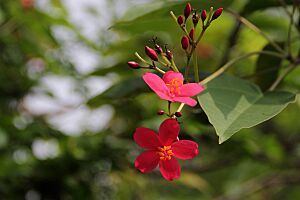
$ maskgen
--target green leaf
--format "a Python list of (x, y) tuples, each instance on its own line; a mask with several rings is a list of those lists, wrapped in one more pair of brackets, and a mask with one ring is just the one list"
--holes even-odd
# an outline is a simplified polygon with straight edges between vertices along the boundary
[(198, 96), (198, 100), (202, 108), (207, 115), (210, 122), (214, 127), (219, 138), (219, 142), (220, 144), (227, 140), (235, 133), (244, 128), (250, 128), (273, 117), (279, 113), (290, 103), (295, 101), (295, 94), (288, 92), (274, 91), (263, 94), (259, 88), (254, 84), (236, 77), (227, 75), (223, 75), (208, 83), (204, 92)]
[[(265, 91), (269, 88), (276, 79), (278, 75), (280, 67), (282, 62), (282, 58), (271, 56), (272, 55), (260, 54), (258, 58), (256, 65), (255, 73), (256, 75), (255, 80), (257, 85), (259, 85), (262, 90)], [(263, 48), (263, 51), (275, 51), (274, 47), (272, 45), (268, 44)], [(283, 45), (283, 43), (280, 43), (281, 48)]]

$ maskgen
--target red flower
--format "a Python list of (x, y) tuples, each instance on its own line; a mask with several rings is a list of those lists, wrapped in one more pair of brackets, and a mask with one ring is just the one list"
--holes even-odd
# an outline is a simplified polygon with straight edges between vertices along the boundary
[(143, 173), (149, 172), (153, 170), (159, 164), (160, 171), (163, 177), (167, 180), (171, 181), (176, 178), (180, 177), (180, 166), (176, 158), (184, 160), (192, 159), (194, 157), (198, 154), (198, 146), (195, 142), (188, 140), (178, 140), (177, 136), (178, 136), (180, 129), (178, 122), (174, 119), (166, 119), (160, 126), (158, 134), (152, 130), (147, 128), (137, 128), (134, 134), (134, 139), (136, 143), (140, 146), (146, 150), (137, 157), (135, 161), (134, 166), (138, 169)]
[(173, 102), (179, 102), (184, 103), (190, 106), (195, 106), (197, 103), (197, 101), (191, 98), (190, 97), (190, 96), (194, 96), (198, 94), (204, 90), (203, 86), (197, 83), (193, 83), (183, 84), (184, 79), (182, 74), (179, 72), (169, 71), (164, 74), (164, 75), (162, 79), (158, 76), (157, 75), (152, 73), (147, 72), (149, 73), (144, 74), (143, 78), (144, 80), (153, 91), (162, 99), (167, 100)]

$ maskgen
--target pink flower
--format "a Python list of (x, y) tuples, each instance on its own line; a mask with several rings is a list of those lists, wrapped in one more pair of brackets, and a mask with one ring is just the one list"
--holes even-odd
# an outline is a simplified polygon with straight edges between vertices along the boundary
[(184, 103), (190, 106), (195, 106), (198, 102), (190, 97), (198, 94), (204, 90), (203, 86), (197, 83), (193, 83), (183, 84), (183, 80), (184, 80), (183, 76), (180, 72), (169, 71), (164, 74), (163, 79), (162, 79), (158, 76), (156, 74), (150, 73), (146, 73), (143, 77), (144, 80), (153, 91), (162, 99), (167, 100), (173, 102), (179, 102)]
[(177, 137), (179, 133), (180, 129), (178, 122), (174, 119), (166, 119), (160, 126), (158, 134), (152, 130), (147, 128), (137, 128), (134, 134), (134, 139), (136, 143), (140, 146), (146, 150), (137, 157), (135, 161), (134, 166), (138, 169), (143, 173), (149, 172), (153, 170), (159, 164), (160, 171), (163, 177), (167, 180), (171, 181), (176, 178), (180, 177), (180, 166), (176, 158), (184, 160), (191, 159), (198, 154), (198, 146), (195, 142), (188, 140), (178, 140)]

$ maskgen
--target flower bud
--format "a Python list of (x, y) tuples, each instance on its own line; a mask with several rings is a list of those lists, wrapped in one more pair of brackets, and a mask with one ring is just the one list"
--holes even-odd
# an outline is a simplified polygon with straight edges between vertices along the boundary
[(173, 59), (173, 55), (171, 51), (168, 49), (166, 51), (166, 56), (168, 60), (172, 60)]
[(154, 50), (151, 48), (147, 46), (145, 46), (145, 52), (152, 60), (157, 61), (158, 61), (158, 57), (155, 51), (156, 50)]
[(187, 19), (191, 13), (192, 9), (191, 5), (189, 4), (191, 3), (187, 3), (186, 8), (185, 6), (184, 13), (185, 19)]
[(200, 18), (198, 14), (194, 13), (192, 17), (192, 20), (195, 27), (198, 23), (199, 19)]
[(139, 69), (140, 67), (140, 65), (136, 62), (134, 61), (130, 61), (126, 63), (130, 66), (128, 67), (131, 67), (133, 69)]
[(195, 30), (196, 29), (192, 28), (189, 33), (189, 37), (193, 40), (194, 38), (194, 34)]
[(184, 21), (184, 18), (181, 14), (177, 19), (178, 24), (181, 25), (182, 25)]
[(187, 36), (183, 36), (181, 40), (181, 44), (183, 49), (186, 50), (187, 50), (187, 49), (189, 45), (189, 40)]
[(163, 49), (157, 44), (155, 44), (155, 49), (156, 53), (161, 54), (163, 51)]
[(213, 14), (211, 21), (212, 21), (216, 19), (222, 14), (223, 8), (218, 8)]
[(205, 21), (207, 17), (207, 13), (206, 10), (203, 10), (201, 13), (201, 17), (203, 23)]
[(182, 116), (182, 113), (180, 112), (175, 112), (175, 116), (179, 118), (180, 117)]
[(165, 112), (163, 110), (159, 110), (157, 113), (157, 115), (164, 115)]

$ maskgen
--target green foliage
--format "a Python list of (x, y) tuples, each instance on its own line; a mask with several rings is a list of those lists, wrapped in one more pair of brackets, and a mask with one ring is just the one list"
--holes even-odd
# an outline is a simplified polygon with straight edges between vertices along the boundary
[(197, 97), (202, 108), (207, 115), (209, 120), (216, 130), (216, 132), (219, 137), (219, 143), (222, 143), (230, 138), (235, 133), (244, 128), (250, 128), (273, 117), (285, 108), (290, 103), (295, 101), (295, 94), (287, 92), (268, 92), (264, 94), (261, 92), (257, 86), (247, 81), (227, 75), (223, 75), (208, 83), (204, 92)]
[[(161, 109), (166, 110), (167, 102), (160, 100), (147, 86), (140, 77), (146, 70), (132, 70), (125, 64), (129, 60), (136, 60), (133, 52), (138, 51), (144, 58), (144, 45), (154, 45), (148, 40), (157, 35), (161, 46), (167, 43), (173, 53), (177, 65), (183, 70), (186, 62), (184, 51), (180, 47), (180, 39), (183, 34), (169, 14), (171, 10), (177, 15), (182, 14), (186, 1), (158, 1), (131, 7), (125, 16), (107, 28), (111, 35), (118, 34), (110, 44), (103, 40), (94, 44), (81, 34), (82, 30), (71, 23), (69, 14), (62, 0), (49, 1), (52, 7), (42, 11), (36, 8), (26, 9), (21, 6), (20, 1), (2, 0), (0, 6), (0, 199), (25, 199), (36, 193), (42, 199), (173, 199), (299, 199), (299, 166), (300, 154), (299, 97), (293, 105), (295, 93), (299, 93), (300, 83), (300, 72), (298, 67), (282, 81), (278, 88), (285, 91), (262, 92), (254, 83), (258, 85), (265, 91), (281, 73), (288, 61), (265, 55), (245, 59), (234, 65), (226, 72), (231, 75), (224, 75), (208, 83), (206, 91), (198, 97), (201, 107), (192, 108), (185, 106), (179, 119), (181, 126), (180, 139), (194, 139), (199, 145), (200, 155), (195, 159), (181, 163), (182, 169), (181, 179), (171, 182), (164, 181), (158, 172), (142, 174), (135, 170), (133, 164), (134, 160), (141, 150), (134, 144), (132, 137), (135, 127), (142, 126), (157, 130), (158, 125), (166, 116), (156, 116), (156, 112)], [(31, 93), (41, 92), (39, 87), (45, 76), (49, 75), (70, 78), (76, 82), (78, 91), (86, 101), (81, 107), (97, 108), (108, 103), (114, 110), (113, 117), (103, 130), (96, 132), (85, 131), (78, 136), (69, 136), (52, 126), (48, 121), (56, 115), (48, 114), (37, 115), (24, 110), (24, 98)], [(240, 34), (236, 36), (237, 43), (230, 48), (226, 47), (230, 40), (232, 27), (237, 21), (225, 11), (209, 28), (197, 52), (201, 79), (214, 72), (223, 54), (229, 52), (231, 58), (262, 49), (270, 51), (275, 51), (262, 36), (253, 32), (243, 25)], [(240, 13), (272, 38), (285, 44), (290, 20), (277, 0), (251, 0), (243, 2), (237, 0), (211, 1), (192, 0), (191, 4), (198, 10), (222, 7), (230, 9), (246, 4)], [(53, 27), (62, 27), (74, 34), (77, 42), (104, 56), (112, 56), (112, 62), (103, 62), (95, 71), (85, 75), (79, 74), (72, 64), (72, 60), (65, 55), (64, 45), (54, 36)], [(88, 100), (83, 86), (86, 79), (106, 76), (117, 77), (108, 89)], [(36, 140), (57, 141), (59, 152), (55, 157), (41, 159), (35, 156), (33, 147)], [(29, 72), (28, 64), (33, 58), (43, 62), (43, 69), (32, 76)], [(299, 45), (297, 29), (292, 28), (292, 54), (297, 56)], [(255, 77), (247, 82), (237, 77)], [(113, 8), (119, 1), (108, 1)], [(291, 1), (285, 1), (288, 5), (287, 9), (291, 11)], [(96, 16), (96, 21), (106, 19), (102, 16)], [(41, 91), (51, 99), (53, 94)], [(178, 108), (178, 104), (172, 104), (173, 111)], [(189, 30), (193, 25), (190, 20), (187, 25)], [(219, 145), (217, 136), (223, 144)], [(200, 25), (196, 34), (200, 34)], [(65, 120), (66, 126), (71, 122)]]

